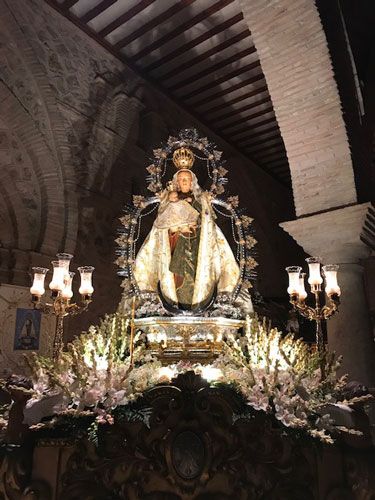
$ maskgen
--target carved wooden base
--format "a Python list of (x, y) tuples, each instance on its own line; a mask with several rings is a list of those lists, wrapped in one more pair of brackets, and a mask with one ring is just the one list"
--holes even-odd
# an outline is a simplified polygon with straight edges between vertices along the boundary
[(6, 454), (1, 465), (0, 499), (117, 500), (230, 500), (336, 500), (372, 498), (375, 493), (375, 457), (373, 449), (341, 449), (337, 446), (325, 446), (293, 437), (263, 412), (245, 412), (244, 403), (235, 392), (227, 388), (211, 388), (199, 375), (189, 372), (174, 379), (171, 385), (158, 386), (147, 392), (141, 402), (129, 413), (116, 417), (113, 425), (100, 426), (97, 445), (86, 439), (82, 439), (75, 443), (54, 439), (37, 441), (33, 454), (34, 462), (31, 468), (32, 449), (23, 446), (14, 454)]

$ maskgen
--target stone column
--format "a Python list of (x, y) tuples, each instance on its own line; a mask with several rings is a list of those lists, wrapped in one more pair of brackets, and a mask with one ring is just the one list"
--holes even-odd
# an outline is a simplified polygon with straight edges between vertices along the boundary
[[(362, 241), (366, 219), (371, 206), (368, 202), (364, 204), (351, 206), (322, 213), (283, 223), (281, 225), (304, 249), (308, 254), (322, 257), (324, 263), (334, 263), (340, 265), (338, 279), (341, 290), (341, 303), (338, 314), (330, 319), (327, 324), (329, 348), (343, 356), (342, 373), (348, 373), (351, 379), (372, 386), (375, 382), (375, 347), (371, 329), (369, 310), (366, 301), (363, 278), (363, 269), (362, 262), (370, 253), (370, 248)], [(366, 229), (366, 242), (370, 235)], [(375, 233), (371, 236), (375, 243)]]

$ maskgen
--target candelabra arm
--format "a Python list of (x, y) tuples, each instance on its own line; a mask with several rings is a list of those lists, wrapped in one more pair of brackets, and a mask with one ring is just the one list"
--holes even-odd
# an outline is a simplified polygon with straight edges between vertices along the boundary
[(315, 309), (307, 305), (304, 300), (299, 300), (298, 296), (291, 295), (290, 299), (290, 303), (293, 305), (293, 309), (298, 312), (304, 317), (310, 320), (315, 320), (316, 316), (316, 312)]
[(322, 308), (322, 312), (321, 313), (323, 318), (326, 320), (328, 319), (338, 311), (339, 303), (340, 305), (340, 300), (338, 295), (332, 295), (328, 297), (328, 304), (327, 304)]

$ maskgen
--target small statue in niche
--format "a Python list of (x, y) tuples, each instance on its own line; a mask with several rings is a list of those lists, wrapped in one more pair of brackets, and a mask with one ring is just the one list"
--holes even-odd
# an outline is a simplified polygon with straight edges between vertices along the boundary
[(239, 268), (232, 251), (224, 235), (215, 222), (215, 217), (211, 204), (211, 194), (202, 190), (195, 175), (191, 170), (194, 162), (194, 155), (188, 148), (180, 148), (174, 152), (173, 161), (178, 171), (173, 177), (167, 188), (160, 194), (160, 204), (157, 217), (149, 234), (137, 255), (134, 268), (134, 275), (141, 291), (157, 291), (159, 282), (161, 292), (171, 303), (190, 308), (194, 308), (210, 300), (216, 288), (219, 293), (232, 293), (239, 279)]

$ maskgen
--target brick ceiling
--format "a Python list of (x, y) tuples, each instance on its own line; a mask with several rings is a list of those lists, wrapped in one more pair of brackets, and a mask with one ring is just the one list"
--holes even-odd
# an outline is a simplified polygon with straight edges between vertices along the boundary
[(148, 80), (177, 102), (284, 185), (291, 186), (290, 174), (286, 153), (256, 49), (237, 0), (45, 0)]

